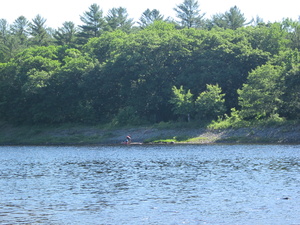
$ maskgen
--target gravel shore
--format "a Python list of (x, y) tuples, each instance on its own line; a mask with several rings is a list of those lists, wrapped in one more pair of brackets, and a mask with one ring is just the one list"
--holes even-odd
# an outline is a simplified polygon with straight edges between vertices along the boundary
[[(165, 139), (174, 137), (187, 137), (193, 139), (186, 143), (204, 144), (221, 143), (275, 143), (300, 143), (300, 126), (287, 127), (286, 125), (281, 127), (259, 128), (250, 128), (228, 129), (221, 130), (199, 129), (159, 129), (149, 128), (131, 129), (117, 130), (113, 133), (114, 135), (106, 140), (106, 141), (110, 143), (117, 142), (124, 139), (124, 135), (130, 134), (135, 142), (143, 142), (151, 140), (160, 139)], [(185, 141), (183, 140), (181, 143)]]
[(167, 129), (162, 129), (150, 127), (125, 128), (117, 129), (103, 129), (95, 127), (75, 127), (77, 126), (66, 128), (45, 128), (41, 129), (35, 128), (2, 127), (0, 134), (0, 145), (37, 145), (69, 145), (102, 144), (118, 144), (122, 143), (127, 135), (132, 135), (132, 142), (143, 143), (152, 143), (158, 140), (162, 140), (161, 143), (171, 143), (162, 141), (166, 139), (172, 140), (173, 138), (175, 144), (177, 140), (182, 144), (194, 144), (239, 143), (257, 143), (280, 144), (300, 144), (300, 125), (294, 125), (292, 126), (260, 127), (215, 130), (202, 128)]
[(160, 129), (148, 127), (121, 129), (104, 130), (91, 128), (85, 129), (70, 129), (63, 132), (53, 133), (50, 135), (62, 136), (79, 135), (88, 137), (89, 136), (95, 136), (102, 137), (99, 143), (104, 144), (118, 144), (125, 140), (126, 135), (131, 135), (133, 142), (148, 143), (157, 140), (174, 138), (180, 138), (182, 139), (180, 143), (203, 144), (224, 143), (272, 143), (276, 144), (283, 143), (289, 143), (291, 144), (300, 143), (300, 125), (298, 126), (285, 126), (262, 128), (242, 128), (234, 129), (214, 130), (201, 128), (197, 129)]

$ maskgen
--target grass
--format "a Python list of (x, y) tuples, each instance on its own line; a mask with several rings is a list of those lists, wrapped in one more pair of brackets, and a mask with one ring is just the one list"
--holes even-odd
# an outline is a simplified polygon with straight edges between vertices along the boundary
[(180, 136), (168, 137), (164, 137), (158, 136), (160, 137), (155, 137), (148, 139), (147, 139), (143, 142), (148, 143), (175, 143), (175, 142), (177, 143), (187, 139), (189, 138), (185, 136)]
[(205, 137), (191, 137), (184, 135), (180, 136), (170, 137), (163, 138), (159, 137), (155, 137), (150, 139), (145, 140), (144, 142), (147, 143), (200, 143), (209, 139)]

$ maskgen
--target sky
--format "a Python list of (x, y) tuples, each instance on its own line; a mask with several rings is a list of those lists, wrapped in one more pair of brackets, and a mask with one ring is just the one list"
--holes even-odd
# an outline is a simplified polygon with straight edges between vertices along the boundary
[[(21, 15), (25, 16), (30, 22), (38, 13), (47, 20), (45, 25), (55, 29), (62, 26), (65, 21), (72, 21), (77, 25), (81, 25), (80, 16), (94, 3), (98, 4), (106, 16), (108, 10), (114, 7), (122, 7), (126, 8), (130, 18), (132, 18), (136, 21), (138, 21), (143, 12), (148, 8), (151, 10), (156, 9), (160, 11), (160, 13), (166, 17), (177, 18), (173, 8), (182, 3), (185, 0), (152, 0), (148, 1), (128, 0), (5, 0), (5, 3), (2, 3), (0, 9), (0, 19), (6, 19), (10, 25)], [(200, 7), (201, 13), (206, 13), (205, 18), (211, 18), (211, 16), (217, 13), (223, 13), (227, 11), (232, 7), (236, 5), (248, 20), (248, 21), (258, 16), (263, 19), (264, 22), (269, 22), (282, 21), (283, 18), (290, 18), (294, 20), (298, 20), (300, 13), (300, 0), (224, 0), (198, 0)]]

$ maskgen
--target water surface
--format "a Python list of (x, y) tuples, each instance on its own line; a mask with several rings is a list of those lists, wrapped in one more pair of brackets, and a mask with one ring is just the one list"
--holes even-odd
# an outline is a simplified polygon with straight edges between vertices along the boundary
[(129, 224), (133, 225), (148, 224), (300, 224), (300, 145), (173, 145), (171, 146), (105, 146), (83, 147), (0, 147), (0, 224)]

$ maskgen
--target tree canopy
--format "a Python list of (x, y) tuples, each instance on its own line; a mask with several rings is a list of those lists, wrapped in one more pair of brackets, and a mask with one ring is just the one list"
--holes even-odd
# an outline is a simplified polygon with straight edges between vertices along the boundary
[(244, 120), (268, 118), (275, 115), (289, 119), (296, 119), (300, 116), (299, 93), (300, 74), (299, 33), (299, 22), (285, 19), (281, 22), (248, 24), (245, 18), (238, 8), (234, 7), (224, 14), (218, 14), (210, 21), (204, 20), (197, 1), (187, 0), (176, 7), (179, 21), (167, 19), (156, 10), (147, 9), (142, 15), (137, 26), (129, 16), (125, 8), (112, 8), (105, 16), (99, 5), (93, 4), (81, 17), (83, 25), (77, 26), (71, 21), (66, 22), (56, 30), (47, 27), (45, 18), (38, 14), (30, 23), (25, 17), (21, 16), (10, 25), (5, 19), (0, 19), (0, 120), (14, 123), (47, 124), (76, 122), (87, 123), (106, 123), (113, 122), (119, 124), (155, 123), (163, 121), (186, 120), (194, 121), (213, 120), (225, 114), (231, 114), (233, 107)]

